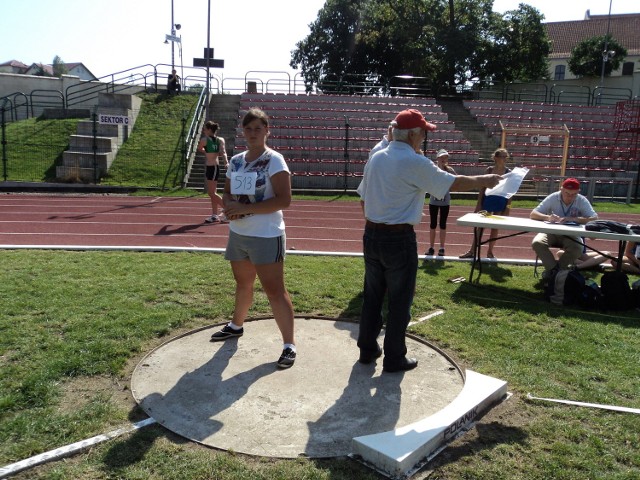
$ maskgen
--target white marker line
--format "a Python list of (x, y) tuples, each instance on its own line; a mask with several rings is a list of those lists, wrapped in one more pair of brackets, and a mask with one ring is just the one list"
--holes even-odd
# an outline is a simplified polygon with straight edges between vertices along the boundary
[(58, 448), (0, 468), (0, 479), (8, 477), (21, 471), (47, 462), (53, 460), (57, 460), (83, 450), (89, 447), (117, 437), (121, 435), (150, 425), (156, 422), (154, 418), (149, 418), (140, 422), (100, 435), (96, 436), (62, 447)]
[(597, 408), (628, 413), (640, 414), (640, 409), (625, 407), (609, 405), (598, 404), (581, 402), (566, 400), (534, 397), (528, 392), (527, 397), (528, 399), (544, 401), (552, 402), (571, 405), (593, 408)]
[(437, 310), (427, 315), (420, 318), (416, 321), (414, 322), (410, 322), (409, 325), (410, 326), (421, 323), (444, 313), (444, 311), (442, 310)]

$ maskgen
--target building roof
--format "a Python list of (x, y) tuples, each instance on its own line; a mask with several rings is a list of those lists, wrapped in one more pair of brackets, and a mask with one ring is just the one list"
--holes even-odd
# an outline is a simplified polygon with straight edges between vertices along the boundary
[(0, 67), (4, 66), (8, 66), (16, 68), (25, 69), (29, 67), (23, 63), (19, 61), (14, 59), (15, 60), (10, 60), (0, 64)]
[[(54, 76), (53, 65), (50, 64), (34, 63), (27, 65), (17, 60), (10, 60), (0, 64), (0, 67), (11, 67), (19, 71), (19, 73), (24, 73), (30, 70), (35, 70), (42, 69), (47, 75)], [(96, 79), (95, 75), (81, 62), (73, 62), (64, 64), (68, 72), (75, 68), (81, 67), (94, 79)]]
[(70, 63), (64, 63), (65, 66), (70, 73), (74, 68), (81, 67), (94, 79), (96, 79), (95, 75), (81, 62), (74, 62)]
[(27, 71), (31, 71), (32, 70), (35, 72), (42, 70), (46, 75), (51, 76), (54, 74), (52, 66), (40, 63), (33, 63), (29, 66)]
[(585, 19), (577, 21), (551, 22), (545, 24), (551, 44), (551, 51), (550, 58), (563, 58), (570, 57), (571, 51), (577, 44), (587, 39), (597, 36), (605, 36), (608, 30), (612, 37), (620, 44), (626, 48), (629, 56), (635, 56), (640, 55), (640, 13), (613, 15), (598, 15), (590, 16), (588, 10)]

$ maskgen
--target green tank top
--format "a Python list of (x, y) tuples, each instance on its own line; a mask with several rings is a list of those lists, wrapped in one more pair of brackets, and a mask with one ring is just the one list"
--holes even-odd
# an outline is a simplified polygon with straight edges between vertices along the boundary
[(208, 153), (218, 153), (219, 151), (219, 141), (217, 137), (207, 137), (207, 142), (205, 147), (205, 151)]

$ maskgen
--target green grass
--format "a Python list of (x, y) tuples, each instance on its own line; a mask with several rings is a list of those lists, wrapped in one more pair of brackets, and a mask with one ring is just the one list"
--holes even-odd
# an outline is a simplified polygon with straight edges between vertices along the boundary
[[(431, 463), (435, 478), (457, 479), (640, 478), (640, 455), (637, 446), (640, 416), (529, 401), (526, 394), (640, 408), (637, 368), (640, 363), (640, 320), (637, 312), (613, 315), (557, 307), (544, 301), (530, 267), (487, 265), (479, 285), (449, 283), (448, 278), (469, 275), (469, 264), (455, 262), (428, 262), (420, 268), (413, 312), (414, 319), (441, 308), (445, 313), (411, 329), (444, 349), (464, 367), (506, 380), (515, 396), (488, 413), (473, 430), (457, 440)], [(228, 264), (221, 255), (200, 253), (161, 253), (26, 251), (2, 251), (0, 335), (0, 464), (4, 465), (53, 448), (96, 435), (143, 417), (124, 388), (134, 364), (153, 347), (180, 332), (229, 319), (233, 308), (233, 280)], [(156, 425), (106, 443), (64, 461), (53, 462), (19, 474), (17, 478), (219, 479), (272, 478), (341, 479), (380, 478), (377, 474), (351, 460), (263, 459), (212, 450), (189, 443)], [(286, 277), (297, 314), (358, 317), (361, 304), (362, 259), (291, 256), (286, 261)], [(258, 290), (251, 316), (270, 314), (266, 297)], [(354, 362), (358, 350), (353, 344)]]
[[(169, 96), (161, 94), (142, 94), (137, 95), (142, 98), (141, 110), (130, 137), (119, 150), (107, 176), (101, 180), (100, 184), (162, 189), (171, 188), (181, 183), (184, 172), (181, 162), (181, 134), (183, 123), (188, 131), (198, 97), (194, 95)], [(62, 153), (69, 148), (69, 137), (77, 132), (78, 119), (52, 120), (28, 119), (7, 124), (6, 138), (7, 146), (6, 178), (10, 181), (56, 182), (56, 166), (62, 162)], [(0, 178), (4, 179), (4, 171), (0, 171)]]
[(181, 162), (181, 133), (184, 121), (185, 135), (188, 130), (198, 98), (197, 95), (168, 96), (163, 94), (138, 94), (142, 99), (141, 110), (131, 135), (120, 149), (107, 177), (102, 180), (101, 184), (124, 185), (146, 188), (171, 188), (181, 183), (183, 172)]
[(70, 135), (76, 132), (78, 119), (50, 120), (31, 119), (8, 123), (6, 127), (6, 173), (4, 169), (4, 162), (3, 162), (1, 178), (10, 181), (29, 181), (41, 182), (55, 180), (55, 163), (62, 158), (62, 152), (68, 148)]

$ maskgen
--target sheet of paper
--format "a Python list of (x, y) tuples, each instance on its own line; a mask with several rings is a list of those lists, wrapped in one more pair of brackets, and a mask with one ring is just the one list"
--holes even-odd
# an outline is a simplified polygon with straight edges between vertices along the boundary
[(485, 190), (485, 196), (494, 195), (510, 198), (517, 192), (524, 178), (530, 170), (524, 167), (516, 167), (510, 172), (502, 176), (503, 177), (495, 188)]

